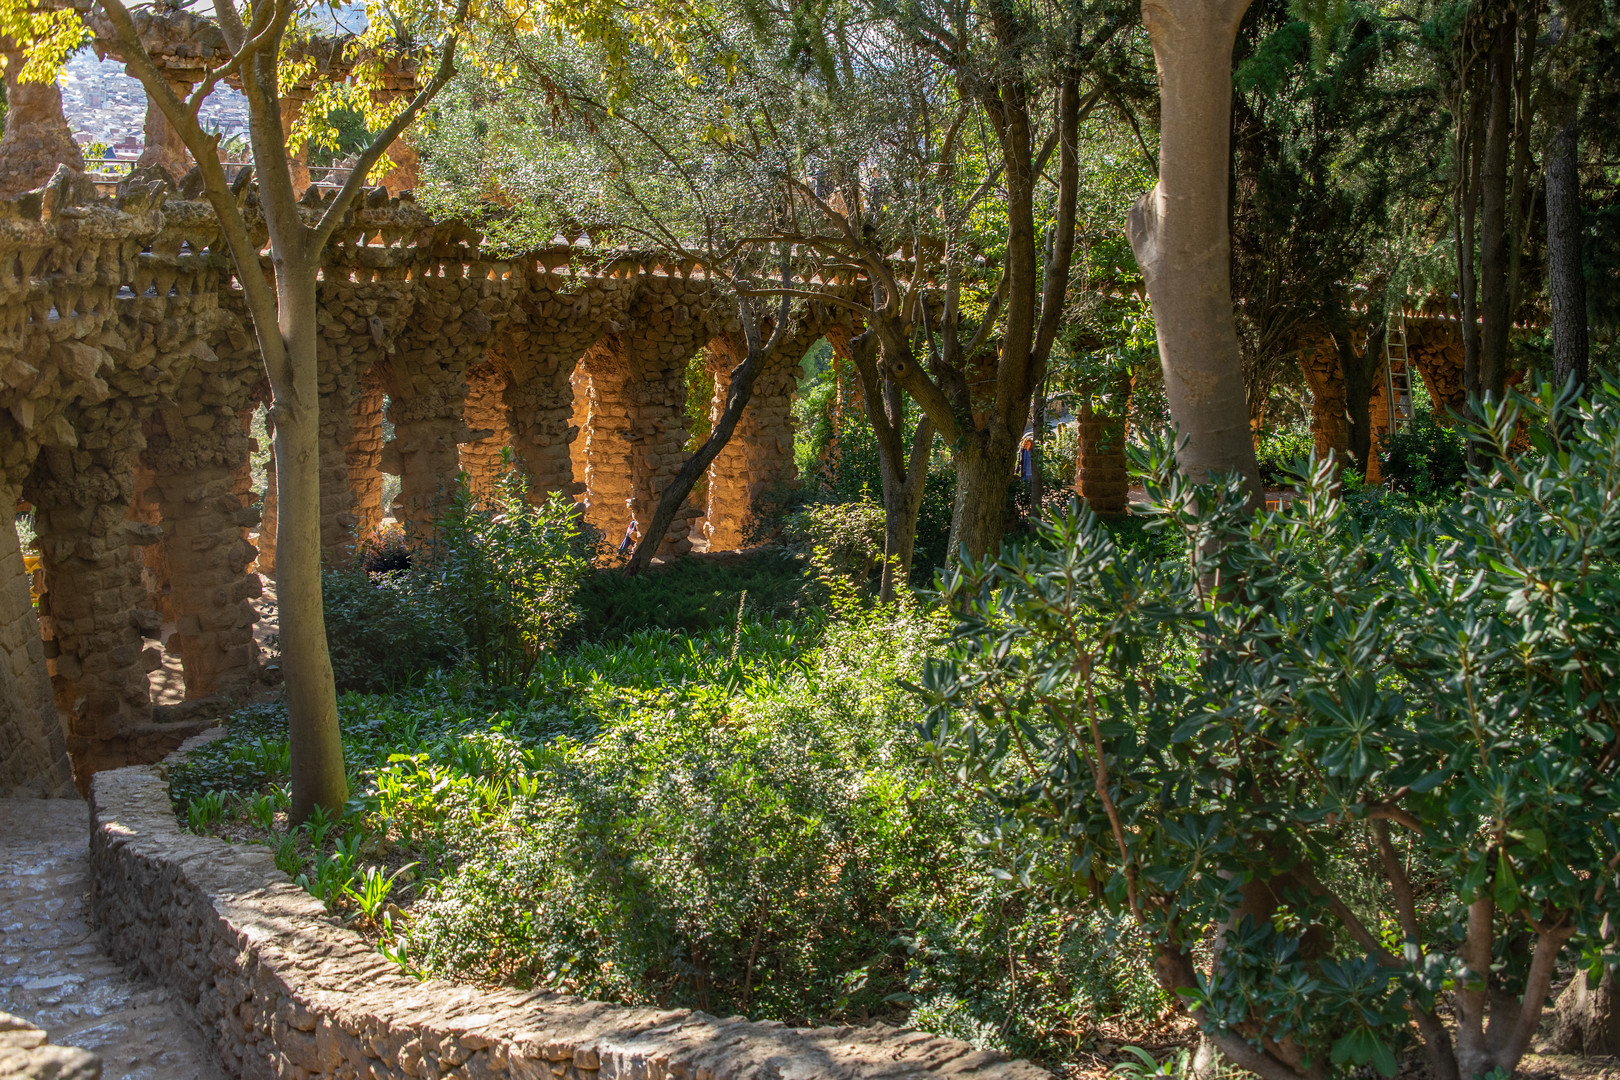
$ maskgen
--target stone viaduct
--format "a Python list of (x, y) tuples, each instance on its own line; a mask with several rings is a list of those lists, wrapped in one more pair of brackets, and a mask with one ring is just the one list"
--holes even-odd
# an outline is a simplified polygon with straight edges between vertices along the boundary
[[(250, 419), (269, 398), (260, 360), (212, 211), (191, 177), (177, 185), (159, 169), (137, 171), (107, 199), (82, 175), (62, 167), (44, 187), (0, 202), (0, 775), (0, 794), (63, 793), (101, 769), (156, 759), (203, 724), (187, 704), (154, 706), (147, 679), (166, 651), (181, 658), (187, 701), (212, 698), (252, 682), (259, 670), (254, 604), (273, 557), (261, 516), (274, 510), (273, 492), (252, 491)], [(490, 254), (463, 224), (433, 221), (408, 197), (368, 191), (327, 247), (320, 285), (322, 528), (328, 562), (343, 567), (382, 519), (383, 473), (400, 477), (393, 514), (409, 528), (428, 527), (458, 470), (477, 487), (491, 483), (508, 451), (539, 499), (554, 491), (578, 499), (587, 521), (615, 539), (627, 524), (630, 496), (649, 509), (685, 457), (689, 363), (703, 356), (717, 409), (741, 346), (735, 311), (695, 267), (590, 251), (583, 240), (507, 258)], [(715, 549), (738, 546), (763, 496), (794, 477), (790, 402), (800, 359), (822, 331), (815, 303), (798, 311), (790, 342), (756, 384), (753, 399), (731, 443), (710, 469), (704, 503), (685, 506), (659, 548), (666, 558), (686, 553), (696, 526), (709, 524)], [(38, 566), (20, 546), (13, 510), (31, 510)], [(255, 191), (245, 185), (238, 194), (252, 219)], [(311, 188), (303, 204), (318, 215), (323, 197)]]

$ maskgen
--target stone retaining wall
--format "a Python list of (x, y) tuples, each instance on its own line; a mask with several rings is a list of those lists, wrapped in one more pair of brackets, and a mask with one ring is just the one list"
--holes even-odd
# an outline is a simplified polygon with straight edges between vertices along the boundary
[(0, 1080), (98, 1080), (102, 1075), (101, 1061), (95, 1054), (79, 1048), (58, 1046), (49, 1043), (45, 1032), (19, 1017), (0, 1011)]
[(1035, 1066), (924, 1033), (884, 1026), (800, 1029), (691, 1012), (621, 1007), (545, 992), (487, 991), (405, 977), (276, 870), (270, 850), (180, 832), (158, 767), (133, 767), (97, 773), (92, 788), (92, 908), (109, 952), (169, 986), (212, 1040), (227, 1071), (244, 1079), (445, 1077), (604, 1080), (806, 1080), (838, 1077), (847, 1080), (1040, 1080), (1050, 1075)]

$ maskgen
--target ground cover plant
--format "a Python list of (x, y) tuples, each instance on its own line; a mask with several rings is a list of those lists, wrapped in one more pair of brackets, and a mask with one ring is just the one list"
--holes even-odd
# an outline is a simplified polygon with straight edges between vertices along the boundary
[[(1396, 528), (1366, 531), (1336, 496), (1333, 467), (1317, 465), (1297, 502), (1277, 513), (1251, 514), (1241, 485), (1188, 485), (1161, 449), (1149, 488), (1163, 528), (1181, 533), (1198, 559), (1159, 560), (1123, 550), (1084, 512), (1053, 525), (1054, 543), (1019, 547), (954, 574), (946, 595), (958, 617), (950, 656), (929, 665), (919, 691), (930, 707), (927, 740), (969, 787), (997, 805), (992, 847), (1013, 876), (1059, 892), (1075, 911), (1128, 913), (1141, 930), (1159, 979), (1231, 1061), (1268, 1079), (1397, 1071), (1402, 1055), (1420, 1050), (1432, 1077), (1510, 1076), (1529, 1047), (1561, 957), (1596, 979), (1611, 948), (1605, 929), (1620, 911), (1612, 876), (1620, 858), (1620, 641), (1613, 624), (1620, 561), (1620, 385), (1604, 383), (1592, 404), (1559, 401), (1553, 391), (1487, 408), (1471, 433), (1488, 465), (1456, 501)], [(1536, 445), (1526, 454), (1512, 450), (1525, 419)], [(1561, 438), (1546, 431), (1555, 410), (1568, 421)]]
[(488, 688), (469, 665), (425, 677), (391, 694), (344, 694), (340, 703), (353, 798), (345, 812), (292, 828), (286, 818), (286, 733), (274, 705), (238, 714), (226, 738), (201, 749), (169, 775), (177, 812), (189, 828), (274, 847), (280, 867), (409, 971), (489, 984), (554, 987), (613, 1001), (702, 1008), (798, 1023), (902, 1020), (989, 1047), (1064, 1061), (1098, 1036), (1141, 1039), (1163, 1014), (1166, 1002), (1134, 951), (1119, 946), (1135, 930), (1114, 915), (1073, 919), (1053, 898), (1010, 888), (972, 840), (986, 810), (939, 775), (913, 735), (920, 713), (900, 680), (915, 679), (943, 624), (914, 605), (873, 609), (851, 602), (840, 612), (792, 621), (748, 614), (705, 632), (642, 629), (543, 656), (524, 690)]

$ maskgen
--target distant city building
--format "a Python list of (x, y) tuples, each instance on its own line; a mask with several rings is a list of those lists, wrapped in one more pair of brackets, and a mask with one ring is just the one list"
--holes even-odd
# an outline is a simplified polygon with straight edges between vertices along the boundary
[[(139, 81), (125, 74), (121, 62), (99, 59), (86, 48), (69, 59), (60, 78), (64, 111), (77, 140), (82, 146), (101, 142), (113, 148), (117, 160), (133, 160), (141, 153), (147, 100)], [(232, 133), (246, 130), (248, 119), (247, 101), (240, 93), (220, 86), (203, 105), (199, 118), (205, 128)]]

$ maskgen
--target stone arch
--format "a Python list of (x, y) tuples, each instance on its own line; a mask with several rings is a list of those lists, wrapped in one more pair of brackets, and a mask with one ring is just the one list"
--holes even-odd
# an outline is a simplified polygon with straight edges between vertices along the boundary
[[(585, 493), (587, 469), (581, 412), (589, 413), (588, 376), (583, 375), (582, 358), (603, 336), (623, 329), (631, 290), (627, 281), (618, 278), (580, 279), (554, 271), (543, 257), (528, 265), (504, 336), (489, 352), (489, 363), (502, 378), (500, 393), (504, 424), (515, 461), (527, 474), (532, 499), (538, 502), (554, 492), (577, 497)], [(493, 409), (479, 414), (495, 423)]]
[(341, 568), (352, 564), (356, 542), (373, 534), (381, 522), (381, 478), (377, 467), (382, 447), (381, 426), (382, 382), (379, 370), (415, 308), (415, 292), (401, 280), (354, 280), (358, 276), (336, 268), (324, 274), (318, 288), (318, 348), (321, 407), (320, 439), (322, 548), (328, 565)]
[(1466, 402), (1466, 395), (1463, 385), (1463, 364), (1464, 354), (1460, 324), (1443, 318), (1427, 318), (1420, 320), (1409, 317), (1406, 324), (1409, 355), (1432, 399), (1438, 421), (1450, 425), (1452, 413), (1460, 411)]
[(136, 492), (138, 506), (157, 507), (163, 541), (147, 548), (146, 569), (150, 574), (159, 550), (167, 588), (159, 613), (171, 628), (163, 637), (164, 650), (181, 659), (187, 700), (246, 687), (258, 675), (258, 651), (253, 631), (257, 615), (252, 603), (262, 594), (262, 581), (251, 569), (258, 554), (248, 531), (262, 520), (258, 494), (251, 490), (251, 420), (255, 401), (263, 396), (257, 351), (250, 348), (236, 349), (188, 371), (173, 397), (159, 404), (147, 422), (137, 477), (150, 477), (151, 488)]
[[(758, 517), (767, 510), (772, 495), (798, 478), (794, 452), (794, 420), (792, 406), (803, 358), (823, 333), (819, 320), (809, 314), (798, 318), (764, 370), (756, 378), (752, 395), (730, 440), (710, 464), (705, 515), (710, 551), (733, 550), (748, 542)], [(706, 361), (715, 383), (710, 408), (711, 420), (718, 421), (730, 388), (730, 373), (746, 355), (746, 345), (737, 332), (715, 336), (705, 347)]]
[(472, 252), (465, 258), (436, 258), (412, 276), (417, 295), (415, 311), (403, 329), (395, 352), (378, 368), (389, 399), (388, 419), (394, 426), (394, 437), (383, 449), (381, 468), (400, 477), (402, 490), (392, 512), (410, 534), (430, 536), (435, 519), (451, 493), (459, 470), (459, 445), (470, 440), (470, 431), (462, 417), (468, 389), (466, 372), (482, 358), (500, 322), (505, 320), (517, 284), (512, 263), (478, 261)]
[[(627, 332), (620, 337), (629, 376), (631, 411), (629, 431), (631, 488), (642, 509), (642, 521), (649, 519), (663, 490), (687, 458), (687, 362), (724, 329), (712, 322), (715, 293), (701, 282), (673, 276), (644, 276), (630, 307)], [(664, 559), (684, 555), (691, 550), (691, 522), (704, 514), (703, 508), (690, 504), (679, 508), (655, 553)]]

